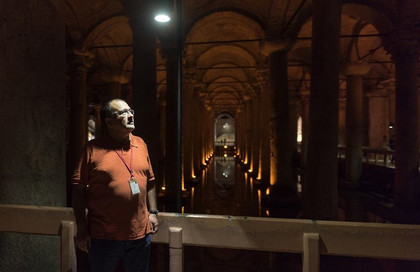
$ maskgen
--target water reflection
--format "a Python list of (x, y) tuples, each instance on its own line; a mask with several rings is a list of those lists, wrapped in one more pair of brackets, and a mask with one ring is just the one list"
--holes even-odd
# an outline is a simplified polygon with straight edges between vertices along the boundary
[(184, 210), (188, 213), (199, 213), (223, 215), (248, 216), (257, 216), (261, 215), (261, 195), (254, 191), (253, 181), (252, 178), (248, 177), (247, 173), (242, 171), (240, 167), (236, 162), (235, 158), (231, 155), (225, 156), (224, 153), (219, 155), (215, 155), (196, 182), (190, 193), (190, 198)]

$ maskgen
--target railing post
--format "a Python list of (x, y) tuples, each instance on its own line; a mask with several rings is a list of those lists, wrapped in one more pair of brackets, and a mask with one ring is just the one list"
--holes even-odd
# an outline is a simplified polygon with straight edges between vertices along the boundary
[(74, 221), (62, 221), (61, 224), (61, 272), (67, 272), (72, 271), (76, 272), (77, 270), (75, 251), (74, 242)]
[(183, 251), (182, 232), (182, 228), (174, 227), (170, 227), (169, 230), (169, 252), (170, 258), (169, 262), (170, 268), (169, 267), (170, 272), (182, 272), (183, 270)]
[(320, 263), (319, 242), (319, 234), (317, 233), (304, 233), (303, 236), (303, 272), (319, 272)]

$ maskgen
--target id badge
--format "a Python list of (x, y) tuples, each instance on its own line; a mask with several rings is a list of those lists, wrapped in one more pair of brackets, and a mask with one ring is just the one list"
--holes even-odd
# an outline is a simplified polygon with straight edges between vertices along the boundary
[(129, 179), (129, 183), (131, 190), (132, 195), (135, 195), (140, 193), (140, 190), (138, 182), (134, 177), (132, 177)]

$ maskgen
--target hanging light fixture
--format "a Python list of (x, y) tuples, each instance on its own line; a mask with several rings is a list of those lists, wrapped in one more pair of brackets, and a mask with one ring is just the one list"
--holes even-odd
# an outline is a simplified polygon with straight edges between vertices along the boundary
[(155, 0), (155, 18), (154, 16), (155, 21), (162, 23), (165, 23), (170, 21), (173, 8), (173, 4), (172, 0)]

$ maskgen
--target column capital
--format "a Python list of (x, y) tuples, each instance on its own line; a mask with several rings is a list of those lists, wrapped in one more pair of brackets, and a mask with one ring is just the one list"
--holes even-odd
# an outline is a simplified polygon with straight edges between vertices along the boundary
[(71, 64), (74, 70), (79, 71), (77, 72), (82, 72), (86, 73), (90, 67), (94, 64), (95, 60), (95, 55), (91, 52), (87, 50), (79, 49), (73, 49), (72, 52), (72, 59)]
[(355, 63), (347, 63), (340, 65), (340, 73), (346, 76), (353, 76), (351, 75), (358, 76), (363, 76), (368, 74), (371, 68), (371, 64), (365, 63), (359, 63), (353, 62)]
[(294, 44), (294, 40), (290, 39), (292, 38), (287, 38), (277, 39), (270, 39), (262, 40), (260, 43), (260, 50), (263, 55), (268, 56), (275, 52), (280, 51), (289, 51), (292, 47)]
[(397, 29), (386, 36), (383, 40), (384, 47), (391, 55), (393, 60), (397, 62), (417, 62), (420, 52), (420, 32), (412, 29)]

